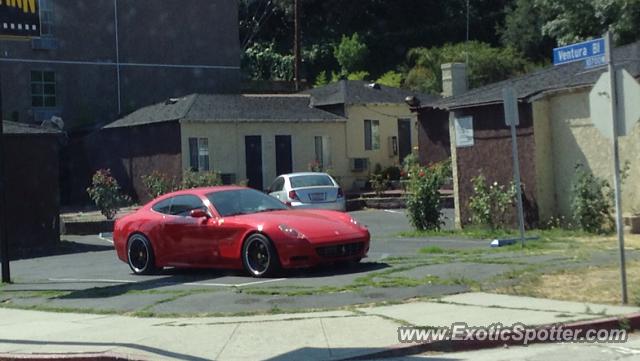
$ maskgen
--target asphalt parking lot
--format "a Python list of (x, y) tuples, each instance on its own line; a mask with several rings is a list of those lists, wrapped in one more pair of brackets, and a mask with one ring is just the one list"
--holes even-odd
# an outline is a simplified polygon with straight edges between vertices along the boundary
[(395, 301), (424, 296), (436, 297), (468, 290), (468, 286), (459, 282), (430, 282), (453, 277), (479, 277), (505, 272), (505, 265), (472, 264), (461, 266), (457, 264), (435, 264), (431, 267), (410, 267), (393, 261), (416, 255), (421, 247), (434, 246), (451, 249), (487, 247), (487, 242), (441, 238), (424, 239), (400, 238), (397, 234), (410, 228), (406, 215), (403, 210), (366, 210), (351, 213), (355, 218), (369, 227), (372, 235), (371, 249), (367, 258), (358, 265), (338, 267), (330, 266), (306, 270), (286, 271), (274, 278), (256, 279), (237, 271), (165, 269), (161, 274), (150, 276), (137, 276), (132, 274), (128, 266), (117, 259), (109, 238), (94, 236), (66, 236), (65, 241), (79, 246), (80, 252), (14, 261), (12, 265), (13, 284), (2, 287), (0, 302), (8, 306), (102, 312), (119, 312), (145, 314), (232, 314), (333, 308), (359, 304)]

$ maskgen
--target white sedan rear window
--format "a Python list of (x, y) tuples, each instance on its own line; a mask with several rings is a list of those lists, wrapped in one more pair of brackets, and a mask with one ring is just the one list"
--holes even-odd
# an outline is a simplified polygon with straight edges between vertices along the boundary
[(334, 186), (334, 184), (331, 179), (331, 178), (325, 175), (303, 175), (299, 176), (290, 177), (290, 181), (292, 188), (314, 187), (317, 186)]

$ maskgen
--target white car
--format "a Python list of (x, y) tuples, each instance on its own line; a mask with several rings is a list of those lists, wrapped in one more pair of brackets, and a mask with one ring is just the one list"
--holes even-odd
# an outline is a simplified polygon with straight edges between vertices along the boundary
[(346, 207), (345, 197), (341, 188), (337, 182), (329, 175), (325, 173), (313, 172), (302, 172), (281, 175), (277, 177), (267, 191), (269, 195), (292, 207), (328, 209), (332, 210), (345, 211)]

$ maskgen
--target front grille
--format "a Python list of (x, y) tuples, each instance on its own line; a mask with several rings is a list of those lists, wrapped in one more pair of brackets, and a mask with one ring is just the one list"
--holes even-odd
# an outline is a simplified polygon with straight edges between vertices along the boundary
[(353, 256), (359, 254), (363, 251), (364, 246), (364, 242), (357, 242), (353, 243), (342, 244), (329, 246), (316, 247), (316, 251), (319, 256), (327, 258), (333, 258), (346, 257)]

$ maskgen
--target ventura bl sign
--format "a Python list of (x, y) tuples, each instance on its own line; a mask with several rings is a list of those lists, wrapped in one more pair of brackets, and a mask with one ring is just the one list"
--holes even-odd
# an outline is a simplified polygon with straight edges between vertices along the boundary
[[(553, 59), (554, 65), (558, 65), (583, 60), (592, 59), (592, 63), (602, 64), (604, 63), (605, 49), (605, 39), (601, 38), (592, 40), (553, 49)], [(598, 59), (594, 61), (593, 59)]]

